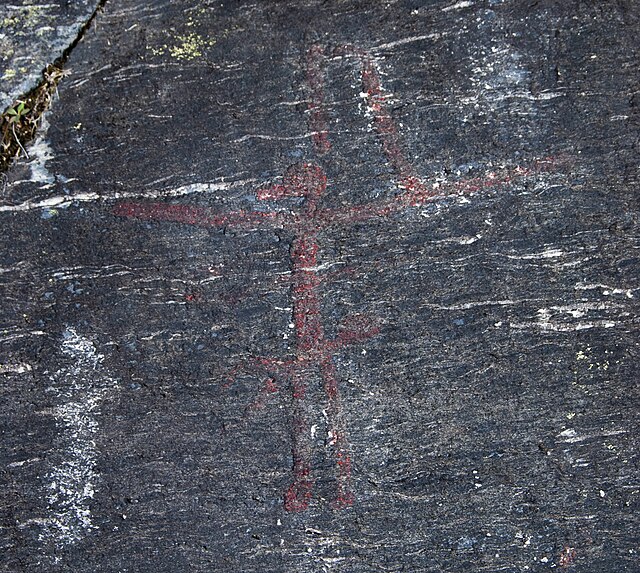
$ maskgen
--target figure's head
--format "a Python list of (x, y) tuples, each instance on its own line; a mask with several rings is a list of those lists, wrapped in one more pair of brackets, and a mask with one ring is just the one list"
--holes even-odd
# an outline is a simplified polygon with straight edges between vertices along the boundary
[(315, 164), (307, 163), (298, 163), (288, 168), (284, 176), (283, 184), (260, 190), (256, 194), (258, 199), (263, 200), (275, 200), (287, 197), (304, 197), (311, 200), (318, 199), (326, 189), (326, 176), (321, 168)]

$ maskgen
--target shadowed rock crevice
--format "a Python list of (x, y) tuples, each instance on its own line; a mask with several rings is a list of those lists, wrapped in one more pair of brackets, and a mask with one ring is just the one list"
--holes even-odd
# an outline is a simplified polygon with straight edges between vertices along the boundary
[(41, 123), (42, 116), (51, 106), (58, 84), (65, 74), (64, 70), (71, 53), (89, 30), (98, 14), (108, 0), (100, 0), (94, 11), (82, 26), (73, 40), (53, 63), (47, 65), (42, 72), (42, 78), (36, 86), (23, 95), (17, 98), (4, 112), (0, 117), (0, 134), (2, 139), (0, 146), (0, 173), (5, 173), (16, 159), (22, 155), (28, 155), (26, 147), (34, 138)]

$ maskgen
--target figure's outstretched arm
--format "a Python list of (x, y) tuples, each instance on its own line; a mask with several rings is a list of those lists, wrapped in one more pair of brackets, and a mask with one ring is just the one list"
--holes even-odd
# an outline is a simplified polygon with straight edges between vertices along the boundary
[(401, 192), (392, 197), (348, 208), (326, 210), (319, 216), (329, 224), (335, 224), (356, 223), (379, 217), (387, 216), (411, 207), (418, 207), (434, 201), (451, 197), (468, 196), (507, 186), (527, 178), (533, 177), (541, 173), (553, 171), (560, 165), (567, 162), (567, 158), (559, 157), (538, 159), (521, 166), (513, 168), (504, 168), (490, 172), (478, 177), (449, 181), (438, 181), (431, 183), (424, 183), (416, 178), (405, 183)]
[(288, 213), (273, 211), (247, 211), (241, 210), (224, 213), (212, 209), (185, 205), (150, 202), (122, 202), (115, 205), (112, 212), (118, 216), (147, 220), (164, 221), (169, 221), (204, 227), (230, 227), (247, 229), (258, 227), (269, 227), (286, 226), (290, 218)]

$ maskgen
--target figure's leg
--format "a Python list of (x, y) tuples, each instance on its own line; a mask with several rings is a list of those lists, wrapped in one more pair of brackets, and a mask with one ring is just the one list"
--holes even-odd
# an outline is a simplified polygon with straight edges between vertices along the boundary
[(312, 495), (313, 481), (311, 477), (311, 451), (312, 453), (310, 430), (305, 404), (306, 382), (307, 373), (304, 369), (298, 368), (292, 372), (293, 413), (292, 426), (293, 481), (285, 494), (284, 504), (286, 511), (296, 512), (307, 510)]
[(328, 400), (327, 414), (329, 419), (329, 426), (330, 444), (333, 448), (336, 461), (336, 496), (332, 503), (335, 508), (340, 509), (353, 505), (354, 497), (351, 486), (351, 462), (350, 449), (347, 437), (346, 424), (343, 413), (338, 385), (338, 377), (332, 357), (328, 356), (322, 359), (321, 370), (324, 387)]

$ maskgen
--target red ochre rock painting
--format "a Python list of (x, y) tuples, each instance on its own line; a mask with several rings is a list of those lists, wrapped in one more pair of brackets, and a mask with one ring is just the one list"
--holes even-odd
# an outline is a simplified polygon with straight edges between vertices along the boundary
[(377, 335), (379, 330), (374, 321), (361, 317), (330, 340), (325, 335), (321, 313), (322, 285), (324, 279), (318, 267), (319, 235), (332, 227), (348, 225), (389, 215), (447, 197), (467, 195), (508, 185), (515, 180), (553, 169), (559, 160), (550, 158), (537, 160), (527, 166), (490, 172), (481, 177), (449, 182), (427, 183), (421, 180), (403, 152), (398, 129), (385, 104), (386, 96), (373, 58), (365, 51), (348, 44), (330, 51), (316, 44), (306, 54), (306, 83), (310, 132), (316, 154), (326, 157), (332, 148), (324, 98), (328, 57), (341, 56), (355, 61), (360, 73), (362, 87), (375, 132), (401, 192), (391, 197), (366, 204), (337, 209), (324, 208), (321, 202), (329, 184), (321, 166), (308, 162), (288, 167), (281, 184), (257, 189), (256, 196), (259, 201), (272, 202), (291, 197), (304, 198), (303, 204), (297, 211), (259, 211), (241, 210), (227, 213), (201, 207), (149, 202), (120, 202), (113, 208), (116, 215), (146, 220), (167, 221), (206, 227), (228, 227), (241, 229), (282, 228), (290, 230), (294, 236), (291, 246), (291, 290), (295, 336), (295, 354), (291, 359), (255, 358), (231, 372), (232, 378), (242, 371), (264, 374), (264, 387), (253, 407), (262, 407), (269, 393), (277, 391), (277, 380), (284, 380), (290, 385), (292, 396), (292, 480), (283, 497), (286, 511), (298, 512), (308, 509), (313, 494), (312, 441), (307, 392), (310, 381), (320, 379), (326, 395), (329, 443), (335, 462), (335, 495), (331, 506), (338, 510), (353, 505), (355, 498), (352, 486), (352, 462), (346, 422), (341, 403), (339, 377), (334, 360), (334, 353), (344, 345), (359, 343)]

